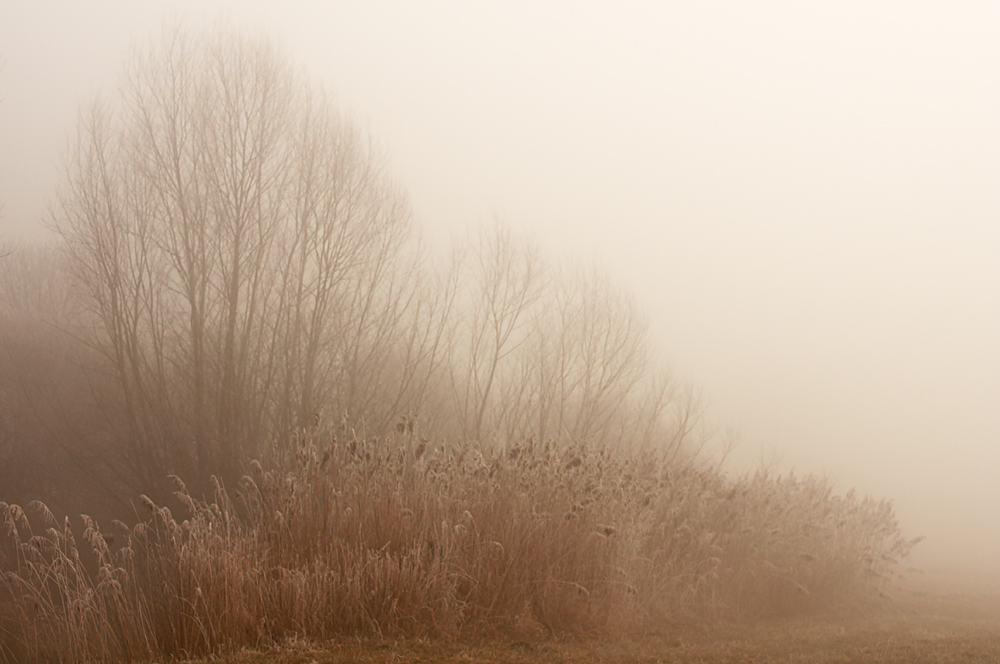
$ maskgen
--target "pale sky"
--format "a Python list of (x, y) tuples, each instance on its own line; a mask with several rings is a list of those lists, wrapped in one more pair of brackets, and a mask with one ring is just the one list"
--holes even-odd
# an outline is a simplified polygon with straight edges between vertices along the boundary
[(553, 258), (596, 261), (634, 294), (651, 319), (654, 343), (680, 376), (701, 388), (712, 423), (740, 432), (732, 469), (777, 456), (781, 469), (828, 474), (838, 487), (893, 498), (906, 533), (927, 535), (912, 561), (923, 566), (1000, 567), (1000, 3), (948, 1), (519, 2), (261, 2), (210, 0), (179, 2), (0, 0), (0, 238), (36, 238), (79, 110), (99, 92), (112, 97), (129, 46), (158, 37), (163, 21), (180, 18), (194, 30), (218, 21), (271, 36), (315, 83), (334, 92), (345, 110), (373, 136), (411, 200), (422, 229), (435, 244), (495, 217), (531, 233)]

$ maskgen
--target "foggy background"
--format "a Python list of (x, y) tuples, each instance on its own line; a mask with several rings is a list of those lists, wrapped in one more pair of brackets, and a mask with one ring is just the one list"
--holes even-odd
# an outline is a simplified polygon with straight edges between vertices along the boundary
[(271, 36), (293, 63), (330, 91), (388, 155), (390, 172), (408, 193), (421, 228), (435, 246), (494, 218), (529, 231), (551, 257), (596, 262), (632, 292), (652, 322), (654, 341), (677, 374), (699, 387), (720, 442), (731, 429), (740, 441), (727, 463), (734, 473), (763, 462), (829, 476), (838, 488), (893, 498), (905, 533), (928, 536), (910, 559), (917, 567), (997, 572), (1000, 548), (1000, 7), (984, 2), (703, 3), (674, 9), (659, 3), (459, 3), (180, 2), (22, 3), (4, 0), (0, 6), (0, 242), (15, 245), (46, 237), (40, 223), (53, 197), (78, 112), (100, 92), (111, 98), (130, 45), (158, 39), (165, 18), (197, 29), (218, 21)]

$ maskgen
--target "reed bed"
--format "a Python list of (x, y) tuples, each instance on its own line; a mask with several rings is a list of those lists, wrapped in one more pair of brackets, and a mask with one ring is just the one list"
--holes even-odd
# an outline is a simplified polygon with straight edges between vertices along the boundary
[(403, 420), (393, 440), (360, 440), (347, 430), (301, 432), (264, 464), (253, 461), (238, 487), (216, 486), (210, 501), (194, 498), (177, 477), (175, 510), (142, 497), (142, 516), (134, 526), (114, 521), (108, 534), (86, 515), (81, 518), (83, 545), (77, 543), (68, 517), (60, 524), (44, 504), (12, 505), (0, 503), (6, 562), (0, 596), (0, 654), (4, 661), (134, 662), (224, 654), (299, 638), (322, 640), (351, 636), (524, 639), (566, 635), (604, 636), (632, 631), (663, 631), (677, 625), (861, 608), (876, 600), (915, 541), (902, 537), (889, 502), (834, 494), (827, 480), (762, 472), (735, 479), (691, 462), (672, 462), (652, 452), (625, 452), (530, 441), (487, 449), (474, 444), (434, 445), (415, 434), (412, 420)]

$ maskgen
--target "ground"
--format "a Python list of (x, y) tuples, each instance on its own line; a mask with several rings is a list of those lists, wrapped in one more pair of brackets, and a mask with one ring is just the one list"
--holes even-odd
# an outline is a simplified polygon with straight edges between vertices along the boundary
[(899, 587), (881, 612), (847, 618), (816, 620), (788, 620), (748, 626), (730, 626), (709, 631), (688, 630), (682, 633), (598, 641), (578, 639), (474, 643), (452, 642), (371, 642), (349, 641), (321, 645), (293, 643), (277, 651), (247, 652), (222, 660), (228, 664), (335, 664), (350, 662), (377, 664), (402, 663), (463, 663), (548, 664), (578, 662), (601, 664), (708, 663), (747, 664), (893, 663), (904, 664), (941, 663), (1000, 664), (1000, 591), (988, 588), (968, 588), (959, 593), (920, 581)]

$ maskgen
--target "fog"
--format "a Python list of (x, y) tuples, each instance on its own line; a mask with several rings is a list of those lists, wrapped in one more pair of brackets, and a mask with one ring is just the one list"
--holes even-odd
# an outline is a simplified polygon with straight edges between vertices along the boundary
[(433, 245), (496, 218), (530, 233), (549, 256), (596, 263), (632, 292), (651, 320), (657, 347), (676, 373), (700, 389), (715, 455), (731, 434), (739, 443), (725, 462), (734, 474), (767, 462), (782, 470), (828, 475), (839, 489), (893, 498), (905, 533), (927, 536), (910, 560), (917, 569), (1000, 573), (1000, 35), (1000, 7), (987, 2), (691, 3), (400, 3), (211, 2), (4, 3), (0, 27), (0, 242), (15, 246), (43, 238), (42, 220), (53, 197), (78, 112), (100, 92), (112, 96), (128, 48), (157, 38), (166, 19), (197, 28), (218, 22), (271, 36), (313, 81), (326, 86), (381, 147)]

